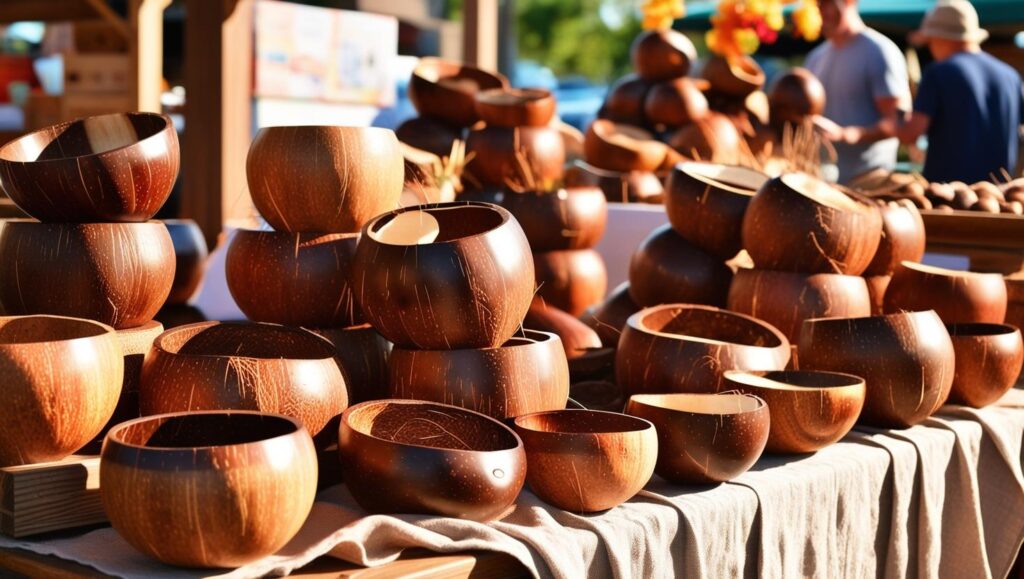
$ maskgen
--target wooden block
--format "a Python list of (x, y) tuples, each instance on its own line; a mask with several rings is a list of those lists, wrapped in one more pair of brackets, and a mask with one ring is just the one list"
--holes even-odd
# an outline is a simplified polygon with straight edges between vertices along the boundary
[(66, 94), (81, 93), (122, 93), (127, 94), (131, 86), (131, 61), (129, 55), (120, 53), (86, 54), (76, 54), (72, 53), (64, 55), (64, 90)]
[(75, 456), (59, 461), (14, 467), (0, 468), (0, 532), (7, 536), (17, 538), (47, 532), (74, 528), (108, 521), (100, 499), (99, 478), (99, 456)]

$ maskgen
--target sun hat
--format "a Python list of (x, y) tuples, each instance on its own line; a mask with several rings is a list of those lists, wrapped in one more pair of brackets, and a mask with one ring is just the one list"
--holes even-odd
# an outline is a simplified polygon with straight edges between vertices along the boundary
[(967, 0), (948, 0), (942, 1), (929, 11), (923, 20), (920, 29), (911, 33), (910, 39), (915, 44), (925, 44), (929, 38), (935, 38), (968, 42), (980, 43), (987, 39), (989, 35), (987, 31), (980, 28), (978, 15), (972, 4)]

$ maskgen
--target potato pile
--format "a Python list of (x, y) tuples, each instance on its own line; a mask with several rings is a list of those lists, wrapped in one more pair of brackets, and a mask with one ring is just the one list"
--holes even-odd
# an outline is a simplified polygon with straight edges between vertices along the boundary
[(933, 209), (939, 211), (969, 210), (996, 214), (1000, 213), (1024, 215), (1024, 177), (1001, 183), (982, 181), (970, 184), (959, 181), (944, 183), (930, 183), (918, 174), (897, 173), (881, 170), (875, 170), (857, 177), (851, 182), (850, 186), (877, 200), (886, 201), (908, 200), (920, 209)]

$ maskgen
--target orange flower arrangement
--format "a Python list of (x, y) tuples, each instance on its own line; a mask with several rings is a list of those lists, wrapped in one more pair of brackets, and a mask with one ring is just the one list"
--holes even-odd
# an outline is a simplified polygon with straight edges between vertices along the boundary
[(641, 10), (643, 14), (642, 28), (646, 30), (666, 30), (671, 28), (674, 20), (685, 16), (685, 8), (683, 0), (645, 0), (641, 6)]
[(706, 34), (706, 42), (711, 51), (729, 58), (736, 58), (740, 56), (754, 53), (762, 43), (770, 44), (775, 42), (784, 25), (783, 6), (799, 1), (800, 5), (793, 12), (792, 17), (795, 35), (810, 41), (816, 40), (820, 34), (821, 18), (815, 0), (720, 0), (716, 14), (711, 17), (712, 29)]

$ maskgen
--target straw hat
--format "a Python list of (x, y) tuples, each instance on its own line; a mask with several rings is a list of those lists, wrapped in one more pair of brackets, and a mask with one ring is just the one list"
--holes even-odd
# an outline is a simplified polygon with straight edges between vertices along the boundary
[(929, 38), (935, 38), (968, 42), (980, 43), (987, 39), (989, 35), (987, 31), (980, 28), (978, 15), (975, 9), (968, 0), (950, 0), (941, 2), (927, 13), (919, 29), (911, 33), (910, 40), (916, 44), (925, 44)]

